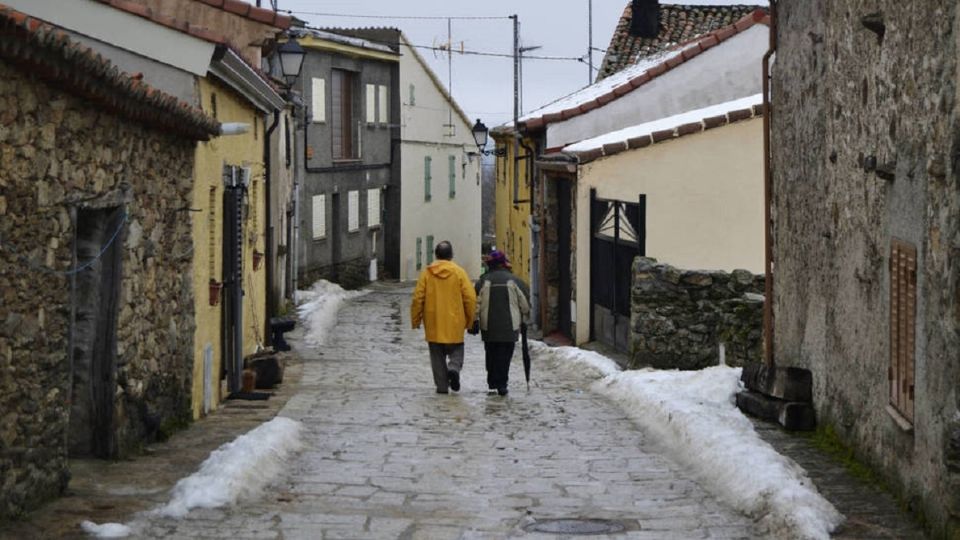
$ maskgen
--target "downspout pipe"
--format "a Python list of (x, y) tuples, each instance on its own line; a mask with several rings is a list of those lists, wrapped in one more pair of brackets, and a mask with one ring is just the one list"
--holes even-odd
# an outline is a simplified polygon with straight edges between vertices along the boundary
[(264, 142), (264, 157), (265, 201), (266, 209), (265, 214), (267, 235), (265, 244), (266, 274), (266, 305), (264, 325), (264, 342), (267, 346), (272, 345), (272, 333), (270, 329), (270, 319), (274, 317), (276, 312), (274, 289), (275, 268), (274, 243), (274, 234), (271, 190), (272, 191), (271, 173), (272, 161), (272, 150), (271, 138), (279, 124), (280, 116), (280, 109), (273, 110), (273, 119), (272, 123), (265, 133)]
[(769, 49), (763, 56), (762, 65), (763, 118), (764, 184), (764, 241), (765, 263), (765, 285), (763, 319), (764, 351), (764, 363), (771, 367), (775, 365), (773, 350), (774, 333), (773, 328), (774, 321), (773, 304), (773, 277), (772, 268), (773, 264), (772, 243), (771, 204), (772, 200), (771, 125), (772, 110), (770, 98), (770, 64), (777, 47), (777, 0), (770, 0)]
[[(543, 281), (541, 277), (542, 272), (541, 265), (542, 244), (540, 235), (542, 220), (539, 212), (543, 210), (536, 205), (536, 190), (539, 183), (536, 175), (537, 169), (535, 160), (537, 156), (535, 149), (527, 144), (520, 136), (518, 131), (517, 140), (526, 153), (526, 157), (528, 161), (527, 177), (529, 181), (529, 197), (531, 221), (530, 225), (531, 239), (531, 285), (530, 289), (532, 294), (531, 303), (531, 311), (535, 317), (533, 323), (535, 327), (539, 327), (542, 319), (540, 315), (540, 299), (543, 298), (541, 289)], [(518, 155), (514, 162), (518, 163)], [(515, 199), (514, 204), (520, 202)]]

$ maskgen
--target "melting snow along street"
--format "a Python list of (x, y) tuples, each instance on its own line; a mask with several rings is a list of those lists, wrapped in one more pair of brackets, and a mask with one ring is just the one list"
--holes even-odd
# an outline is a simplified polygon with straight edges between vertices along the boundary
[(280, 415), (303, 422), (303, 449), (290, 461), (277, 486), (236, 506), (193, 510), (183, 519), (153, 518), (139, 533), (149, 537), (286, 538), (551, 538), (556, 535), (528, 531), (539, 520), (562, 518), (609, 519), (626, 528), (616, 538), (754, 538), (764, 536), (749, 520), (719, 502), (652, 445), (618, 407), (586, 389), (590, 380), (545, 364), (534, 364), (534, 383), (529, 393), (525, 389), (520, 361), (513, 362), (510, 397), (487, 396), (481, 341), (468, 335), (462, 392), (438, 396), (433, 387), (423, 333), (409, 329), (409, 289), (387, 288), (346, 302), (326, 345), (308, 345), (299, 331), (292, 340), (305, 362), (302, 386)]

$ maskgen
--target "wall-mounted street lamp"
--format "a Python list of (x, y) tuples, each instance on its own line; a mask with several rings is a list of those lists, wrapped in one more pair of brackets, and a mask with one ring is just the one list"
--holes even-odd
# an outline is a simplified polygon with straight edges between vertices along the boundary
[(488, 141), (489, 129), (484, 125), (480, 119), (478, 119), (472, 129), (472, 135), (477, 146), (478, 150), (477, 154), (502, 156), (506, 155), (506, 148), (500, 148), (493, 150), (486, 150), (486, 146)]
[(304, 58), (306, 53), (296, 40), (291, 38), (280, 46), (277, 50), (279, 56), (282, 75), (288, 86), (292, 86), (301, 73)]

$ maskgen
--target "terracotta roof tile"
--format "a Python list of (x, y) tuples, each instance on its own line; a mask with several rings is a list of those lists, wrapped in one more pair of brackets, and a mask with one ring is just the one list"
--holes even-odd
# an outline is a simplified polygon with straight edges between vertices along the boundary
[(762, 7), (747, 5), (725, 6), (676, 5), (660, 5), (660, 31), (656, 38), (643, 38), (632, 36), (630, 30), (632, 15), (632, 2), (628, 2), (614, 32), (599, 71), (597, 81), (635, 63), (640, 59), (674, 48), (725, 26), (730, 26), (738, 22), (742, 26), (747, 24), (741, 20)]
[(292, 17), (288, 15), (282, 15), (272, 10), (264, 8), (257, 7), (245, 2), (238, 0), (193, 0), (198, 2), (242, 16), (249, 19), (281, 29), (288, 29), (292, 22)]
[(580, 150), (560, 150), (565, 154), (576, 157), (581, 164), (628, 150), (643, 148), (654, 144), (705, 131), (740, 121), (762, 116), (762, 105), (757, 105), (749, 108), (733, 110), (723, 114), (705, 118), (696, 122), (688, 122), (669, 129), (658, 130), (648, 134), (635, 136), (624, 141), (605, 143), (598, 147), (588, 148)]
[(164, 130), (180, 134), (195, 140), (206, 140), (220, 131), (219, 123), (191, 105), (143, 83), (141, 74), (131, 75), (121, 71), (98, 53), (74, 41), (60, 29), (56, 27), (0, 4), (0, 58), (32, 73), (57, 87), (94, 103), (121, 116)]
[(202, 40), (219, 44), (228, 44), (226, 36), (209, 29), (193, 25), (186, 21), (179, 21), (171, 17), (157, 13), (145, 5), (129, 0), (96, 0), (113, 8), (144, 18), (161, 25), (193, 36)]

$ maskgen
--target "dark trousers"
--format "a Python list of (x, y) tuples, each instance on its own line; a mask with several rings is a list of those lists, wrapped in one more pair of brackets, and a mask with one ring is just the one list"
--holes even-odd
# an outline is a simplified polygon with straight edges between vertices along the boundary
[(488, 389), (506, 389), (508, 384), (508, 377), (511, 360), (515, 347), (515, 342), (484, 342)]

